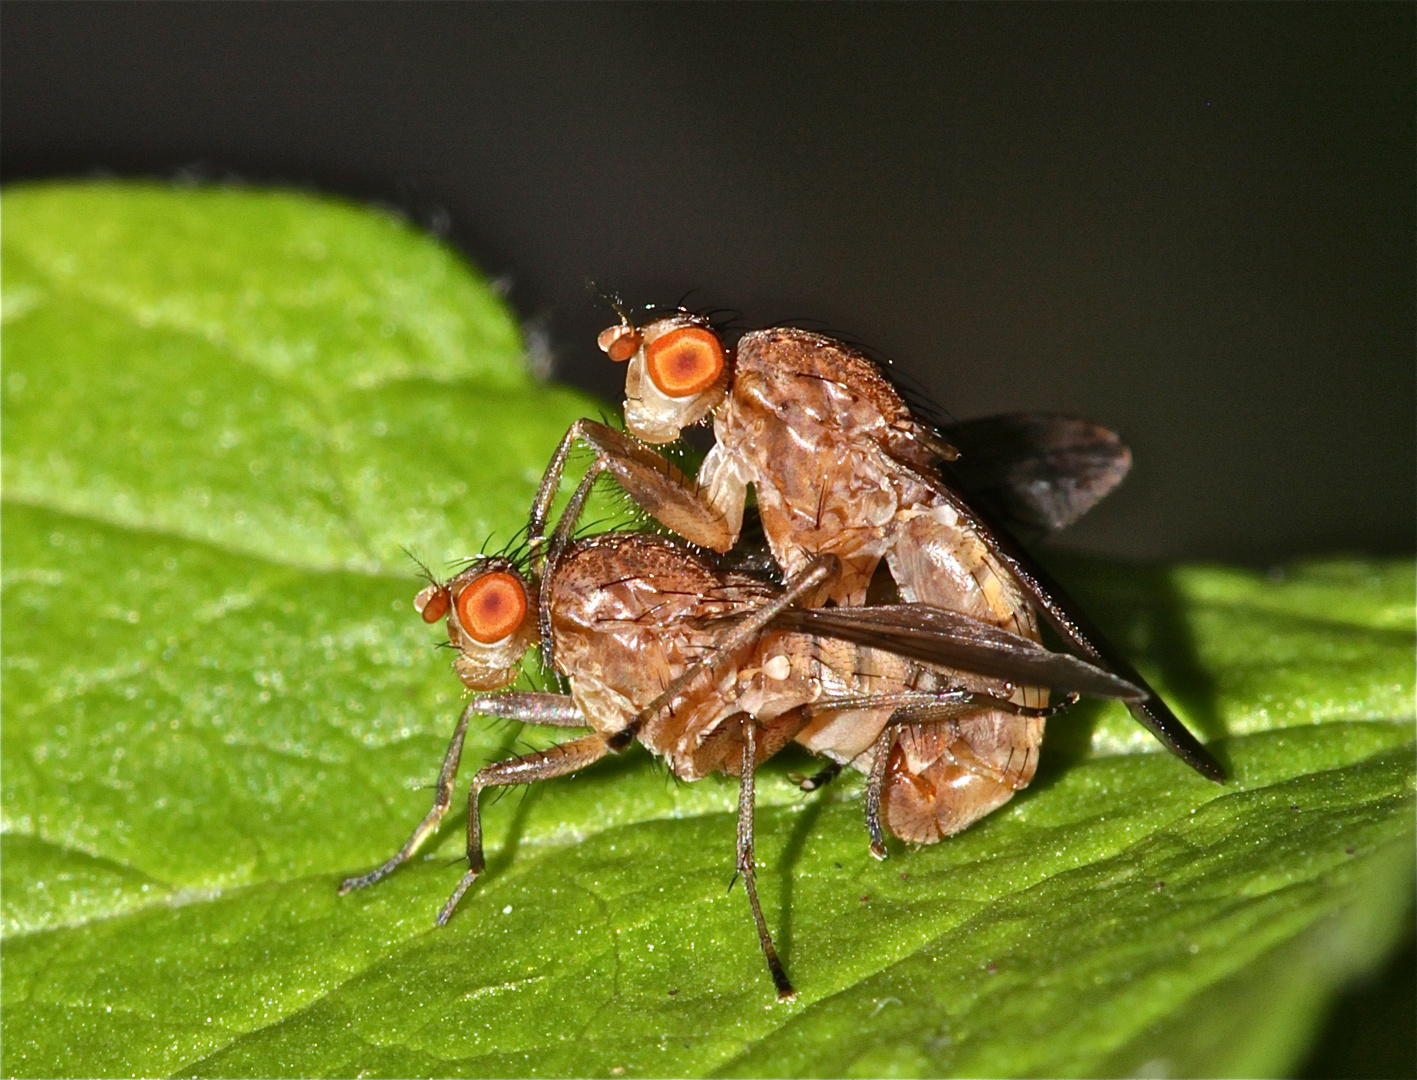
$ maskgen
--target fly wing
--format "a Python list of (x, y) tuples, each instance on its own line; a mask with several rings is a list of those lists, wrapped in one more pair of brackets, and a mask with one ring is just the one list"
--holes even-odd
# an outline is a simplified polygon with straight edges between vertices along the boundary
[(1007, 531), (999, 527), (989, 509), (977, 505), (951, 474), (932, 478), (897, 458), (899, 467), (934, 487), (957, 512), (961, 521), (981, 540), (1021, 586), (1026, 595), (1063, 637), (1082, 653), (1144, 691), (1140, 699), (1127, 702), (1132, 715), (1166, 747), (1202, 775), (1221, 783), (1225, 778), (1225, 770), (1124, 657), (1088, 621), (1077, 606), (1040, 565)]
[(923, 604), (897, 604), (866, 607), (790, 608), (779, 614), (771, 625), (818, 636), (833, 637), (931, 664), (1008, 680), (1012, 682), (1099, 697), (1135, 700), (1145, 696), (1143, 691), (1126, 680), (1071, 655), (1049, 651), (1033, 641), (963, 614)]
[(1117, 486), (1131, 468), (1131, 453), (1114, 431), (1078, 418), (1042, 413), (1018, 413), (982, 418), (942, 428), (940, 433), (959, 453), (958, 458), (942, 466), (971, 498), (999, 519), (1024, 530), (1057, 531), (1074, 522)]

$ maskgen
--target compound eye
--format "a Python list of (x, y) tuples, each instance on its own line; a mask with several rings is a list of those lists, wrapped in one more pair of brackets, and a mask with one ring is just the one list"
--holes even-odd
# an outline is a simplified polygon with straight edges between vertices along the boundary
[(652, 341), (646, 348), (646, 368), (655, 386), (663, 393), (671, 397), (688, 397), (705, 391), (717, 381), (725, 366), (723, 347), (714, 333), (702, 327), (688, 326), (669, 331)]
[(621, 323), (606, 329), (598, 335), (597, 342), (600, 349), (607, 354), (612, 361), (619, 363), (628, 361), (640, 347), (642, 337), (634, 327)]
[(425, 622), (431, 624), (437, 622), (447, 615), (451, 602), (450, 594), (444, 586), (433, 584), (420, 591), (415, 598), (414, 606)]
[(518, 577), (508, 572), (492, 572), (475, 579), (460, 592), (456, 600), (458, 619), (464, 630), (475, 640), (483, 644), (493, 644), (506, 638), (520, 626), (527, 612), (528, 605), (525, 587)]

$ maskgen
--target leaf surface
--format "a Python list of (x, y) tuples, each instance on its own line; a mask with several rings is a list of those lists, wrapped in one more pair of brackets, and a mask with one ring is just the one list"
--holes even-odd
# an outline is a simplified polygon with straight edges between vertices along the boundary
[[(458, 877), (464, 819), (448, 821), (432, 853), (374, 888), (337, 898), (337, 881), (388, 856), (423, 813), (461, 694), (433, 632), (414, 616), (407, 545), (437, 565), (513, 537), (561, 432), (600, 405), (526, 375), (516, 325), (483, 281), (438, 244), (379, 213), (294, 193), (110, 184), (15, 187), (4, 196), (3, 277), (3, 1068), (6, 1075), (1263, 1075), (1292, 1068), (1334, 986), (1380, 960), (1412, 899), (1414, 566), (1361, 560), (1297, 563), (1272, 576), (1201, 565), (1146, 569), (1060, 562), (1058, 571), (1231, 768), (1233, 780), (1216, 787), (1156, 749), (1119, 706), (1086, 706), (1053, 723), (1038, 780), (1002, 810), (948, 843), (868, 858), (857, 779), (803, 798), (786, 775), (810, 763), (788, 756), (764, 772), (758, 828), (763, 904), (801, 998), (774, 1006), (740, 889), (730, 891), (736, 788), (730, 781), (679, 785), (640, 752), (486, 807), (490, 869), (445, 930), (431, 920)], [(469, 735), (465, 763), (509, 755), (534, 736), (487, 721)]]

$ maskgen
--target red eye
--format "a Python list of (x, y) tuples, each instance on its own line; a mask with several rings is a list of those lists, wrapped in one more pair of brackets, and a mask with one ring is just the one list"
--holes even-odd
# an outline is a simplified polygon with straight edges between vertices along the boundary
[(506, 638), (520, 626), (527, 612), (528, 605), (525, 587), (515, 575), (505, 572), (494, 572), (475, 579), (462, 590), (456, 600), (458, 618), (464, 630), (477, 641), (484, 644), (492, 644)]
[(705, 391), (717, 381), (725, 366), (725, 358), (721, 344), (712, 332), (700, 327), (690, 326), (676, 329), (662, 335), (646, 347), (646, 366), (651, 379), (661, 392), (671, 397), (686, 397)]
[(622, 323), (603, 330), (596, 340), (599, 347), (613, 361), (619, 363), (628, 361), (640, 347), (641, 339), (639, 332), (634, 328)]
[(449, 593), (445, 587), (438, 585), (430, 585), (418, 593), (414, 601), (414, 606), (425, 622), (431, 624), (437, 622), (447, 614), (451, 602)]

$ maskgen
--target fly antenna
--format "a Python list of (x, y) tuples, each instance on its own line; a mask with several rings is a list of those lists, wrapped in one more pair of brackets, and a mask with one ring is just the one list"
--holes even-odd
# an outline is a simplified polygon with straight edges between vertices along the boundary
[(427, 563), (409, 548), (401, 545), (401, 549), (408, 558), (415, 564), (419, 571), (419, 575), (423, 578), (431, 585), (437, 586), (441, 584), (435, 577)]
[(633, 325), (629, 312), (620, 295), (603, 289), (593, 278), (588, 277), (584, 280), (586, 288), (602, 302), (612, 308), (619, 317), (622, 323), (628, 326)]

